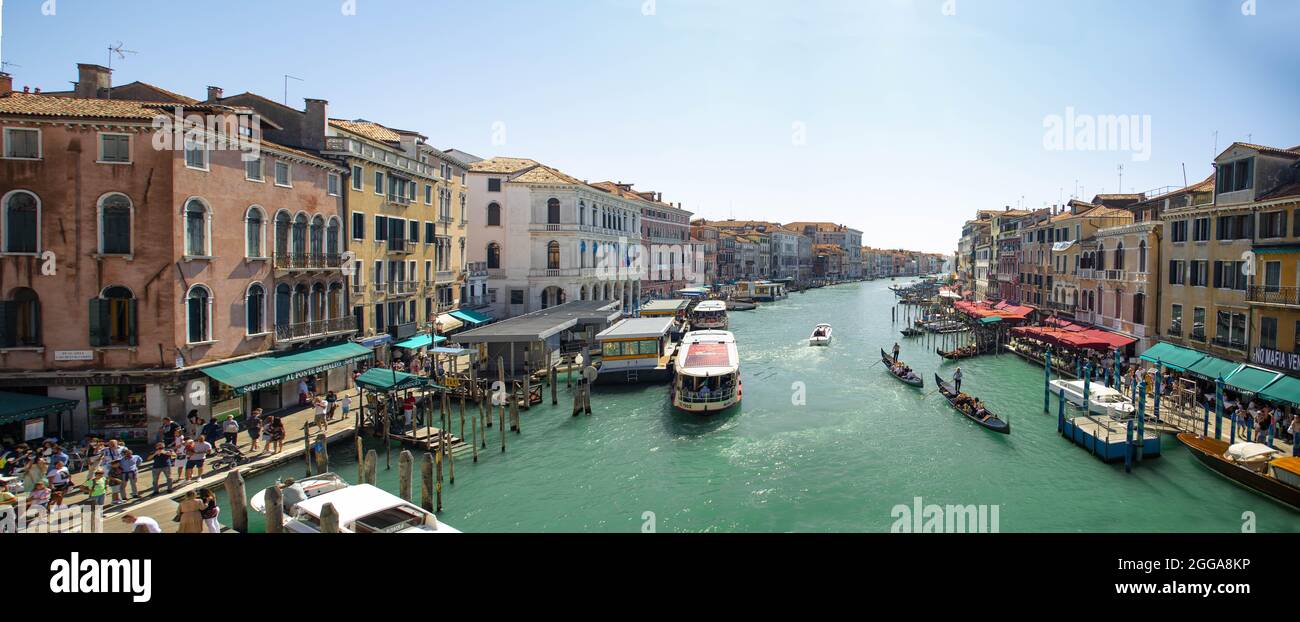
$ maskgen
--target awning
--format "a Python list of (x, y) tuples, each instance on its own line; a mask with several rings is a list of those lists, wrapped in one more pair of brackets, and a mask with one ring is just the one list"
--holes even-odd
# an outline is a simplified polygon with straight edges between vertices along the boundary
[(443, 313), (438, 316), (437, 320), (437, 324), (439, 324), (439, 332), (446, 332), (456, 330), (462, 327), (465, 324), (461, 320), (448, 313)]
[(370, 348), (351, 342), (274, 356), (268, 356), (218, 365), (200, 369), (204, 374), (217, 381), (229, 386), (238, 394), (273, 386), (322, 372), (357, 361), (369, 359), (373, 354)]
[(979, 321), (983, 324), (987, 324), (998, 323), (1002, 321), (1002, 317), (994, 316), (990, 317), (984, 317)]
[(1122, 348), (1138, 341), (1136, 338), (1113, 332), (1101, 330), (1091, 330), (1083, 332), (1091, 338), (1097, 341), (1104, 343), (1112, 349)]
[(477, 326), (489, 323), (494, 320), (490, 316), (468, 309), (460, 309), (449, 312), (451, 315), (473, 326)]
[(391, 335), (387, 334), (375, 336), (361, 341), (360, 344), (368, 348), (373, 348), (392, 341)]
[(428, 378), (384, 368), (371, 368), (358, 377), (357, 384), (369, 390), (378, 391), (402, 390), (420, 387), (428, 384)]
[(432, 336), (427, 333), (423, 333), (394, 344), (394, 347), (409, 349), (415, 349), (445, 342), (448, 338), (441, 336)]
[(1206, 355), (1195, 350), (1168, 343), (1161, 342), (1146, 350), (1140, 358), (1154, 363), (1158, 362), (1171, 369), (1178, 372), (1185, 372), (1191, 366), (1203, 359)]
[(1283, 245), (1281, 246), (1270, 246), (1260, 247), (1258, 246), (1252, 249), (1252, 252), (1257, 255), (1300, 253), (1300, 245)]
[(1300, 379), (1289, 376), (1283, 376), (1259, 392), (1258, 396), (1266, 400), (1287, 403), (1300, 408)]
[(1207, 356), (1200, 361), (1188, 367), (1186, 371), (1190, 373), (1211, 381), (1214, 381), (1219, 378), (1226, 378), (1243, 365), (1239, 363), (1230, 361), (1211, 356)]
[(78, 402), (74, 400), (44, 396), (0, 391), (0, 425), (13, 423), (41, 417), (60, 412), (74, 409)]
[(1248, 365), (1245, 365), (1229, 376), (1225, 377), (1225, 384), (1240, 391), (1257, 394), (1284, 375), (1274, 371)]

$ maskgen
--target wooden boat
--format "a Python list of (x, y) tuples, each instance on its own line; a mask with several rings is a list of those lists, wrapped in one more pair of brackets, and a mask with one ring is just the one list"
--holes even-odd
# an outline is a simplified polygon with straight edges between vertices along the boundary
[(1185, 445), (1201, 463), (1234, 482), (1300, 510), (1300, 458), (1282, 456), (1282, 452), (1273, 451), (1250, 453), (1252, 446), (1269, 447), (1252, 443), (1240, 443), (1232, 446), (1223, 441), (1184, 432), (1177, 435), (1179, 441)]
[(971, 348), (964, 351), (961, 349), (945, 352), (938, 348), (936, 348), (935, 352), (944, 359), (953, 360), (957, 360), (975, 357), (979, 354), (978, 348)]
[(923, 387), (923, 379), (913, 371), (910, 376), (906, 377), (895, 374), (891, 366), (895, 361), (883, 348), (880, 352), (882, 360), (886, 367), (886, 371), (892, 376), (904, 383), (914, 387)]
[(832, 327), (828, 324), (823, 323), (817, 325), (809, 340), (809, 346), (830, 346), (832, 339)]
[(1011, 428), (1010, 423), (1000, 418), (985, 408), (987, 414), (986, 418), (980, 418), (972, 412), (968, 412), (957, 406), (956, 399), (959, 394), (954, 387), (943, 380), (939, 375), (935, 373), (935, 378), (939, 391), (944, 397), (952, 408), (980, 426), (995, 432), (1003, 434), (1011, 434)]
[(920, 329), (912, 327), (902, 329), (901, 334), (906, 337), (912, 337), (924, 335), (924, 331)]

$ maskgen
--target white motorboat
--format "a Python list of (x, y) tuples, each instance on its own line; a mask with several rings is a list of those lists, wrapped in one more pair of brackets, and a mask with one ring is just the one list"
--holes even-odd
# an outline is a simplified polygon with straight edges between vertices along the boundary
[(331, 505), (338, 514), (339, 533), (460, 533), (460, 531), (438, 520), (435, 514), (401, 498), (369, 484), (351, 485), (311, 497), (299, 503), (294, 507), (292, 516), (285, 516), (284, 530), (294, 533), (320, 533), (322, 510), (327, 503)]
[(700, 301), (689, 313), (689, 317), (692, 330), (727, 330), (729, 324), (726, 302), (717, 300)]
[[(308, 499), (345, 488), (350, 485), (340, 476), (332, 472), (328, 472), (323, 474), (295, 479), (294, 483), (302, 488), (307, 500)], [(249, 502), (249, 507), (260, 514), (265, 512), (265, 488), (252, 496)], [(282, 482), (277, 482), (278, 487)]]
[(809, 346), (830, 346), (832, 339), (832, 327), (828, 324), (823, 323), (817, 325), (809, 339)]
[[(1130, 399), (1124, 396), (1122, 392), (1106, 387), (1099, 383), (1090, 383), (1088, 388), (1089, 412), (1100, 415), (1112, 415), (1119, 419), (1124, 419), (1132, 416), (1135, 411), (1135, 407)], [(1068, 402), (1079, 408), (1083, 408), (1084, 396), (1084, 380), (1067, 380), (1060, 379), (1051, 381), (1053, 395), (1059, 395), (1062, 389)]]
[(678, 350), (674, 367), (675, 376), (670, 394), (673, 406), (682, 411), (701, 414), (717, 413), (735, 406), (741, 402), (743, 390), (741, 381), (739, 357), (734, 335), (726, 331), (709, 330), (687, 332)]

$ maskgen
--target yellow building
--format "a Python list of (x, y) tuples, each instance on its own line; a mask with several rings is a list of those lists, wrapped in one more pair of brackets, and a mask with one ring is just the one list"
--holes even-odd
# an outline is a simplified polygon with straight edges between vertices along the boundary
[[(350, 171), (346, 189), (348, 251), (355, 256), (355, 269), (351, 275), (352, 303), (359, 336), (374, 345), (435, 330), (442, 312), (455, 308), (463, 272), (464, 208), (463, 169), (456, 169), (456, 161), (425, 144), (426, 138), (416, 132), (395, 130), (373, 122), (330, 119), (326, 131), (324, 153), (341, 158)], [(461, 322), (447, 315), (447, 331)]]
[[(1126, 210), (1075, 200), (1071, 200), (1066, 210), (1049, 221), (1049, 236), (1052, 241), (1048, 290), (1049, 298), (1044, 306), (1058, 315), (1077, 320), (1079, 309), (1093, 309), (1086, 304), (1095, 293), (1097, 286), (1096, 274), (1097, 266), (1083, 264), (1085, 244), (1091, 241), (1098, 230), (1125, 225), (1133, 222), (1133, 214)], [(1096, 257), (1096, 253), (1089, 253), (1089, 257)]]
[[(1300, 177), (1295, 175), (1295, 163), (1300, 160), (1300, 149), (1282, 150), (1236, 143), (1219, 159), (1221, 170), (1227, 171), (1229, 164), (1237, 168), (1233, 161), (1252, 161), (1246, 165), (1248, 182), (1254, 186), (1247, 189), (1253, 200), (1252, 210), (1256, 226), (1252, 260), (1253, 275), (1246, 297), (1250, 313), (1250, 361), (1256, 364), (1300, 374)], [(1274, 175), (1278, 171), (1290, 172), (1290, 175)], [(1233, 178), (1232, 183), (1240, 186), (1241, 182)]]

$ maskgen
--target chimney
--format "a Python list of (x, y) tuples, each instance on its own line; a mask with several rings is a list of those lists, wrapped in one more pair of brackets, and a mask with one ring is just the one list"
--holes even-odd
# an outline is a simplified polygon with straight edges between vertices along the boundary
[(106, 97), (111, 86), (111, 69), (99, 65), (83, 63), (77, 65), (79, 78), (75, 88), (75, 97), (86, 99), (98, 99)]
[(213, 86), (207, 86), (207, 102), (215, 102), (219, 100), (223, 97), (223, 90), (221, 87)]
[(12, 92), (12, 76), (5, 72), (0, 72), (0, 97), (7, 96)]
[(302, 117), (302, 126), (300, 130), (300, 138), (301, 146), (308, 149), (319, 151), (325, 148), (325, 137), (328, 120), (327, 112), (328, 108), (328, 101), (323, 99), (314, 99), (306, 98), (304, 113)]

